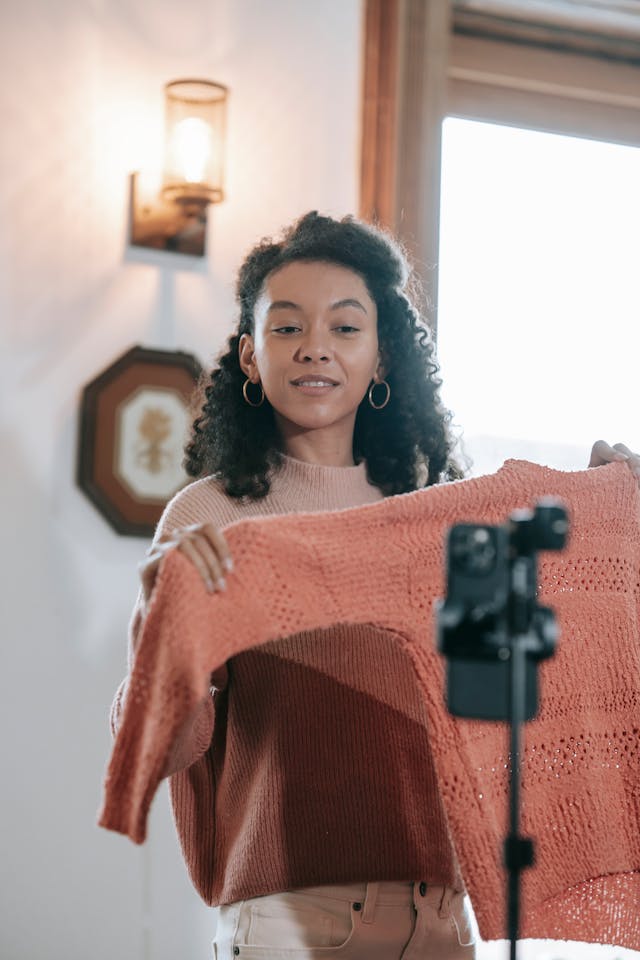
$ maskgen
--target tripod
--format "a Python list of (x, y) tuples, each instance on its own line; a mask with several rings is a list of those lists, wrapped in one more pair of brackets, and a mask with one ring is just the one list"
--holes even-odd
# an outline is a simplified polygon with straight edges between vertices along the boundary
[(533, 511), (517, 510), (503, 527), (463, 524), (450, 528), (447, 543), (447, 596), (437, 606), (437, 647), (447, 659), (447, 707), (453, 715), (477, 719), (506, 720), (510, 723), (510, 761), (509, 832), (504, 842), (503, 857), (507, 872), (507, 936), (510, 941), (510, 960), (517, 960), (517, 944), (520, 922), (520, 878), (523, 870), (535, 864), (534, 841), (519, 834), (521, 773), (520, 759), (523, 724), (538, 713), (537, 662), (553, 655), (559, 634), (552, 610), (537, 603), (537, 550), (561, 550), (566, 542), (568, 524), (566, 511), (557, 501), (549, 498), (540, 502)]

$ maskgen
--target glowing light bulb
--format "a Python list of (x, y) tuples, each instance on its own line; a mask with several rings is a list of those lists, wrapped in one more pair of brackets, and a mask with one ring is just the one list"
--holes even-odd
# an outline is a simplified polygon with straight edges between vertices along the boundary
[(173, 161), (172, 166), (186, 182), (198, 183), (206, 180), (206, 172), (211, 160), (212, 150), (212, 138), (210, 126), (203, 120), (195, 117), (189, 117), (178, 122), (173, 131), (170, 150)]

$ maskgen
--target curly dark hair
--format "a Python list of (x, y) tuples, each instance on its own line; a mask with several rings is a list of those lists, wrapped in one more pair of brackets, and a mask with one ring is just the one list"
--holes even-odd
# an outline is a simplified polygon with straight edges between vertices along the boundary
[(365, 395), (357, 411), (353, 441), (354, 462), (366, 461), (368, 479), (387, 495), (403, 493), (439, 482), (461, 478), (465, 474), (451, 453), (455, 445), (450, 429), (451, 415), (442, 405), (439, 395), (440, 382), (430, 330), (416, 304), (423, 293), (400, 243), (389, 232), (348, 215), (339, 221), (310, 211), (286, 230), (280, 243), (265, 237), (251, 250), (239, 269), (236, 292), (241, 314), (237, 330), (228, 340), (228, 350), (217, 358), (218, 366), (200, 381), (200, 413), (193, 422), (191, 437), (185, 449), (184, 467), (191, 477), (213, 475), (221, 481), (228, 496), (258, 499), (270, 492), (269, 473), (282, 463), (282, 445), (273, 410), (266, 397), (261, 407), (248, 406), (241, 391), (246, 378), (240, 366), (238, 348), (241, 334), (254, 332), (254, 309), (268, 274), (293, 261), (319, 261), (345, 266), (360, 275), (377, 307), (379, 345), (392, 398), (386, 407), (375, 411)]

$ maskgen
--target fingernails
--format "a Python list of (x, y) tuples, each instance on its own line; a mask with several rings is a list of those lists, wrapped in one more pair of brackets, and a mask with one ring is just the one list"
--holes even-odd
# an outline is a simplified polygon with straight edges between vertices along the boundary
[(233, 562), (232, 558), (226, 558), (224, 562), (224, 566), (227, 571), (231, 572), (233, 569)]
[(226, 580), (221, 577), (216, 580), (215, 582), (208, 578), (205, 580), (205, 584), (206, 588), (209, 593), (213, 593), (217, 591), (217, 590), (224, 591), (226, 590)]
[(615, 455), (617, 460), (627, 460), (629, 459), (629, 455), (619, 451), (617, 451)]

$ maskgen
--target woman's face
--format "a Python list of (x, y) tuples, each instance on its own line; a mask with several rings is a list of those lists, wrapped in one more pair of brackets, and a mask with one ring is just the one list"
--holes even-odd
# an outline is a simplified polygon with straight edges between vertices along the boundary
[(242, 335), (240, 343), (240, 361), (243, 371), (255, 383), (260, 382), (275, 412), (279, 428), (285, 438), (294, 429), (315, 430), (329, 427), (353, 431), (357, 409), (377, 370), (382, 377), (377, 331), (377, 309), (361, 276), (345, 267), (329, 263), (300, 261), (285, 265), (268, 276), (256, 305), (254, 336)]

